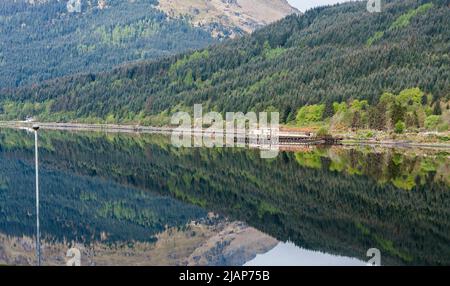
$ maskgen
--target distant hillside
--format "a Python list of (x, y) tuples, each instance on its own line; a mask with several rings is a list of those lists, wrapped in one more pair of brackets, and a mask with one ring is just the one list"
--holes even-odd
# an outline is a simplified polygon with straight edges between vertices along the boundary
[(288, 15), (295, 13), (299, 13), (299, 11), (289, 5), (286, 0), (211, 0), (207, 1), (203, 0), (159, 0), (158, 7), (168, 15), (172, 17), (181, 17), (186, 16), (194, 26), (201, 27), (210, 31), (213, 36), (218, 37), (233, 37), (253, 32), (256, 29), (281, 19)]
[(63, 121), (78, 120), (102, 122), (129, 122), (145, 124), (167, 124), (171, 114), (179, 110), (191, 110), (194, 103), (205, 103), (205, 109), (221, 111), (246, 111), (280, 110), (283, 123), (296, 117), (297, 110), (303, 105), (332, 101), (338, 102), (353, 99), (365, 99), (374, 104), (384, 92), (398, 93), (404, 89), (417, 87), (430, 96), (430, 101), (435, 102), (438, 98), (450, 97), (450, 8), (447, 1), (427, 1), (405, 0), (400, 1), (385, 1), (382, 13), (368, 13), (364, 2), (356, 2), (311, 10), (300, 16), (293, 15), (257, 31), (253, 34), (199, 51), (151, 62), (119, 68), (107, 73), (76, 76), (57, 79), (41, 85), (0, 91), (2, 110), (0, 119), (20, 119), (30, 115), (37, 116), (40, 120)]
[(219, 40), (248, 33), (259, 27), (279, 19), (296, 11), (283, 0), (232, 0), (228, 1), (218, 0), (209, 1), (199, 0), (181, 1), (135, 0), (131, 1), (119, 0), (1, 0), (0, 5), (0, 87), (12, 87), (39, 82), (61, 76), (82, 72), (97, 72), (107, 70), (118, 65), (144, 59), (154, 59), (204, 47)]
[(80, 0), (81, 10), (77, 10), (77, 6), (69, 11), (67, 5), (68, 1), (46, 0), (35, 1), (29, 0), (1, 0), (0, 5), (0, 87), (10, 87), (39, 82), (60, 76), (81, 72), (93, 72), (106, 70), (123, 63), (144, 59), (152, 59), (206, 46), (214, 41), (209, 33), (199, 28), (194, 28), (186, 20), (178, 19), (169, 20), (165, 14), (154, 7), (156, 0), (140, 0), (132, 1), (114, 0), (94, 1)]

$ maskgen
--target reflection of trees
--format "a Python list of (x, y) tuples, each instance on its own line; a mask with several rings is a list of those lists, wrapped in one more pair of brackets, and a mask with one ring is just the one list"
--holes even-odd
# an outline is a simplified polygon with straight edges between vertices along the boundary
[[(381, 151), (371, 152), (362, 149), (338, 150), (334, 148), (328, 150), (316, 149), (304, 152), (297, 152), (295, 155), (297, 162), (302, 166), (312, 168), (320, 168), (332, 171), (344, 172), (351, 175), (366, 175), (380, 183), (385, 183), (389, 182), (401, 189), (410, 190), (419, 185), (426, 185), (430, 183), (430, 176), (448, 184), (446, 173), (449, 167), (449, 163), (446, 157), (446, 153), (439, 154), (431, 157), (422, 157), (414, 155), (406, 155), (389, 149)], [(436, 173), (439, 169), (439, 174)]]
[(383, 177), (383, 173), (384, 159), (383, 154), (377, 153), (368, 153), (366, 159), (367, 164), (365, 164), (364, 173), (364, 174), (368, 174), (376, 180), (381, 180)]
[[(43, 161), (41, 173), (41, 226), (45, 240), (89, 242), (93, 240), (103, 240), (100, 234), (105, 233), (107, 244), (119, 241), (156, 241), (155, 235), (165, 230), (166, 226), (184, 226), (192, 220), (196, 220), (206, 216), (206, 212), (198, 207), (183, 203), (168, 197), (163, 197), (153, 192), (145, 192), (94, 176), (98, 173), (93, 167), (80, 171), (93, 158), (88, 154), (83, 155), (82, 150), (78, 150), (68, 137), (68, 144), (76, 148), (66, 148), (60, 139), (56, 137), (48, 138), (43, 131), (44, 142), (52, 149), (42, 148)], [(10, 139), (17, 138), (22, 134), (22, 139), (27, 137), (26, 133), (0, 134), (0, 191), (0, 232), (14, 236), (33, 235), (35, 230), (34, 203), (34, 180), (33, 149), (21, 141), (16, 147)], [(67, 151), (82, 158), (76, 165), (72, 163), (73, 158), (66, 164), (56, 163), (67, 158)], [(87, 143), (86, 138), (79, 137), (81, 145)], [(130, 183), (134, 181), (134, 176), (129, 176)], [(61, 149), (62, 153), (54, 151)], [(103, 148), (101, 143), (98, 147)]]
[[(45, 168), (64, 170), (82, 177), (95, 175), (113, 182), (159, 193), (224, 214), (234, 219), (241, 220), (281, 240), (290, 240), (303, 247), (339, 254), (364, 258), (367, 248), (376, 247), (381, 249), (385, 263), (396, 264), (410, 263), (419, 264), (449, 263), (450, 239), (450, 229), (448, 222), (450, 217), (448, 185), (442, 180), (442, 175), (448, 168), (448, 161), (443, 157), (424, 158), (406, 155), (392, 151), (348, 150), (340, 148), (318, 149), (303, 153), (283, 152), (276, 159), (268, 161), (260, 158), (257, 150), (227, 149), (176, 149), (171, 146), (167, 138), (158, 136), (95, 135), (75, 134), (65, 136), (58, 132), (41, 133), (49, 147), (42, 151)], [(32, 152), (25, 148), (11, 145), (3, 154), (32, 160)], [(404, 179), (409, 183), (409, 177), (413, 178), (413, 186), (407, 191), (398, 188)], [(432, 175), (439, 171), (441, 175)]]

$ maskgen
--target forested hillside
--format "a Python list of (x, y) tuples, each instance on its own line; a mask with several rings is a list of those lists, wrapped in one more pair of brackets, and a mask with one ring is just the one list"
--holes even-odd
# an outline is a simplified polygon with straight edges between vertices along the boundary
[(169, 19), (165, 14), (154, 7), (156, 0), (146, 0), (126, 1), (120, 0), (94, 1), (81, 1), (80, 11), (73, 9), (70, 14), (67, 6), (68, 0), (64, 1), (51, 0), (47, 1), (4, 0), (0, 2), (0, 87), (12, 87), (41, 81), (78, 72), (91, 72), (107, 70), (119, 64), (142, 59), (152, 59), (192, 49), (202, 48), (214, 41), (209, 33), (199, 28), (195, 28), (185, 19)]
[[(427, 1), (409, 0), (385, 1), (382, 13), (367, 13), (365, 1), (311, 10), (300, 16), (292, 15), (279, 22), (257, 31), (250, 36), (213, 46), (205, 50), (179, 55), (161, 60), (119, 68), (107, 73), (67, 77), (51, 81), (41, 85), (1, 91), (2, 119), (21, 119), (27, 116), (35, 116), (41, 120), (61, 121), (80, 120), (92, 122), (116, 122), (150, 124), (167, 124), (172, 113), (178, 110), (191, 110), (194, 103), (205, 103), (204, 109), (220, 111), (280, 111), (282, 122), (294, 122), (302, 106), (322, 103), (333, 109), (333, 102), (339, 103), (365, 99), (369, 105), (377, 106), (383, 93), (397, 94), (416, 87), (426, 116), (431, 116), (435, 107), (444, 108), (450, 94), (450, 8), (446, 0)], [(412, 108), (405, 107), (404, 117)]]

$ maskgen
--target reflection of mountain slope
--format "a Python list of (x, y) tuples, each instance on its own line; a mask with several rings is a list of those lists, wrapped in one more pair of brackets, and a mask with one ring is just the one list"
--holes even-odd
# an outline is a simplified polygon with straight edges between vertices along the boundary
[[(276, 240), (255, 230), (242, 223), (217, 220), (212, 222), (193, 223), (181, 228), (170, 228), (157, 235), (157, 239), (154, 243), (134, 241), (120, 242), (113, 245), (97, 241), (87, 245), (79, 244), (74, 245), (81, 251), (82, 265), (194, 265), (235, 265), (239, 266), (252, 259), (258, 254), (264, 253), (276, 245)], [(33, 238), (26, 236), (12, 237), (0, 233), (0, 265), (35, 265), (35, 244)], [(66, 251), (73, 246), (72, 243), (44, 241), (43, 246), (43, 259), (44, 265), (64, 265)]]
[(252, 259), (259, 253), (264, 253), (276, 246), (279, 241), (252, 228), (243, 223), (235, 222), (226, 226), (218, 233), (207, 240), (191, 254), (188, 260), (188, 265), (218, 265), (242, 265), (246, 262)]

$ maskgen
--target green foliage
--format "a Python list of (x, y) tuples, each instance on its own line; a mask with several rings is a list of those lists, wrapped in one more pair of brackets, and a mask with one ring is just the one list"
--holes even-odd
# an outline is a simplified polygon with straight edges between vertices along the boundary
[[(401, 91), (398, 95), (390, 93), (383, 93), (380, 97), (379, 101), (371, 105), (365, 100), (360, 100), (356, 99), (348, 103), (344, 102), (339, 103), (335, 101), (332, 105), (334, 115), (331, 116), (330, 125), (332, 129), (346, 129), (351, 128), (355, 130), (362, 129), (385, 130), (396, 130), (394, 122), (402, 122), (402, 126), (412, 131), (416, 131), (424, 127), (429, 130), (436, 130), (443, 132), (448, 130), (448, 124), (444, 123), (445, 114), (434, 116), (427, 118), (427, 113), (430, 113), (431, 106), (427, 104), (429, 102), (422, 99), (427, 96), (418, 88), (410, 88)], [(304, 117), (305, 114), (314, 115), (313, 111), (304, 108), (304, 110), (300, 109), (299, 114)], [(443, 104), (441, 103), (435, 103), (435, 106)], [(323, 115), (322, 118), (326, 119), (328, 116)]]
[(339, 103), (335, 102), (333, 104), (334, 113), (344, 112), (347, 111), (348, 107), (347, 109), (347, 104), (344, 102)]
[(406, 89), (400, 92), (396, 99), (397, 101), (398, 102), (404, 106), (415, 105), (422, 105), (422, 98), (424, 95), (420, 88), (415, 87), (417, 88)]
[(392, 103), (390, 107), (391, 115), (391, 121), (392, 123), (396, 123), (404, 120), (406, 112), (406, 107), (403, 106), (400, 102), (396, 101)]
[(394, 132), (398, 134), (402, 134), (406, 129), (406, 126), (404, 122), (402, 121), (398, 121), (395, 125)]
[(371, 46), (374, 43), (378, 41), (384, 36), (384, 32), (378, 31), (374, 34), (374, 35), (367, 40), (367, 46)]
[(281, 56), (286, 51), (285, 49), (281, 47), (271, 48), (271, 47), (268, 41), (267, 40), (264, 44), (264, 49), (263, 54), (266, 59), (271, 60), (275, 59)]
[(370, 138), (374, 137), (374, 133), (371, 131), (367, 131), (366, 134), (366, 138)]
[(321, 137), (330, 135), (329, 132), (328, 128), (323, 126), (322, 127), (321, 126), (317, 132), (317, 136)]
[(120, 25), (116, 25), (109, 27), (102, 26), (96, 29), (94, 33), (99, 33), (103, 44), (110, 45), (118, 45), (123, 44), (130, 41), (135, 41), (141, 38), (148, 38), (153, 36), (157, 34), (162, 27), (163, 23), (159, 23), (157, 19), (148, 18), (145, 18), (129, 24)]
[(307, 125), (312, 123), (316, 123), (321, 121), (323, 117), (323, 113), (325, 108), (325, 105), (311, 105), (307, 106), (304, 106), (300, 108), (297, 114), (296, 120), (298, 125)]
[(429, 130), (436, 130), (441, 122), (441, 117), (437, 115), (431, 115), (427, 117), (425, 121), (425, 127)]
[(389, 29), (397, 29), (407, 27), (410, 23), (412, 19), (413, 18), (421, 14), (425, 13), (434, 6), (433, 3), (427, 3), (422, 5), (415, 9), (411, 10), (397, 18), (392, 24)]
[(191, 64), (197, 64), (201, 62), (201, 60), (207, 60), (209, 56), (209, 52), (208, 50), (205, 50), (201, 51), (196, 51), (193, 53), (189, 55), (187, 55), (182, 58), (178, 60), (172, 65), (170, 66), (169, 70), (169, 74), (175, 77), (177, 72), (183, 71), (182, 68)]
[(314, 152), (304, 153), (300, 152), (295, 154), (295, 157), (298, 164), (305, 167), (317, 169), (321, 169), (322, 167), (322, 162), (321, 155)]
[(350, 105), (351, 110), (354, 112), (360, 111), (367, 110), (368, 104), (367, 100), (363, 100), (361, 101), (357, 99), (355, 100), (353, 100)]
[(445, 122), (442, 123), (437, 126), (437, 131), (440, 132), (445, 132), (450, 130), (449, 128), (450, 124)]
[[(412, 9), (406, 13), (398, 17), (390, 26), (388, 30), (392, 30), (404, 28), (410, 25), (411, 20), (415, 17), (426, 12), (434, 6), (433, 3), (427, 3), (422, 5), (415, 9)], [(382, 38), (384, 37), (385, 33), (384, 31), (377, 31), (367, 41), (366, 45), (370, 47), (371, 46), (376, 42), (377, 42)]]
[(392, 93), (388, 92), (384, 92), (381, 96), (379, 101), (382, 103), (387, 104), (391, 104), (389, 103), (395, 102), (395, 95)]

